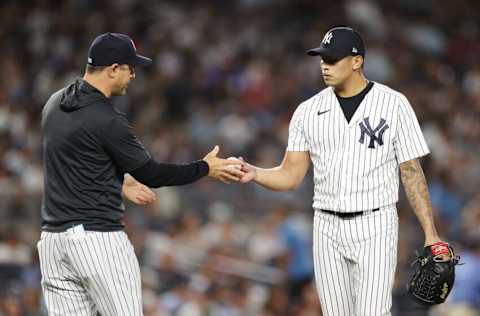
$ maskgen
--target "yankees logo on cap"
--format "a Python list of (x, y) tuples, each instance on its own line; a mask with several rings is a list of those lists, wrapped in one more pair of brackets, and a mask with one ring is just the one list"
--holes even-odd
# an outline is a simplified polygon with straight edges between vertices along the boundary
[(333, 33), (331, 32), (327, 32), (322, 41), (323, 44), (330, 44), (330, 42), (333, 36)]
[(334, 27), (326, 33), (319, 47), (308, 50), (307, 53), (311, 56), (324, 56), (336, 59), (341, 59), (348, 56), (360, 55), (364, 57), (365, 53), (364, 43), (359, 33), (350, 27)]

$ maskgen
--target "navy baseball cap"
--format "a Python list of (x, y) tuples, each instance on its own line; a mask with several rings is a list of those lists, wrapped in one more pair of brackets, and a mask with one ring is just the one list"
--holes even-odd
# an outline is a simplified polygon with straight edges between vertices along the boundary
[(341, 59), (348, 56), (354, 56), (358, 55), (365, 56), (365, 50), (363, 41), (359, 33), (350, 27), (334, 27), (326, 33), (319, 47), (308, 50), (307, 53), (311, 56), (323, 56), (337, 59)]
[(88, 58), (87, 63), (92, 66), (109, 66), (116, 63), (119, 64), (126, 64), (134, 66), (149, 66), (153, 62), (150, 58), (137, 54), (135, 45), (132, 39), (128, 35), (117, 33), (105, 33), (96, 37), (90, 46), (88, 53)]

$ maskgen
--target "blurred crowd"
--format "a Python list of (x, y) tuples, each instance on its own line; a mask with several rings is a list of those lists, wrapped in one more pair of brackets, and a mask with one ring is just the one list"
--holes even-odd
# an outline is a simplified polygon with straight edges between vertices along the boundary
[[(297, 105), (323, 88), (318, 59), (306, 56), (305, 50), (318, 45), (327, 29), (336, 25), (351, 25), (362, 33), (366, 44), (366, 74), (368, 79), (384, 83), (405, 94), (415, 109), (431, 151), (423, 162), (439, 230), (443, 238), (452, 243), (466, 264), (458, 267), (456, 284), (446, 304), (431, 310), (423, 309), (408, 299), (405, 288), (415, 251), (423, 246), (422, 231), (402, 192), (398, 208), (400, 220), (399, 256), (394, 294), (393, 316), (467, 316), (480, 314), (480, 172), (480, 2), (472, 0), (442, 1), (395, 1), (237, 0), (233, 1), (81, 0), (2, 0), (0, 4), (0, 252), (0, 316), (46, 316), (40, 287), (40, 275), (36, 249), (40, 223), (39, 214), (43, 182), (39, 120), (43, 104), (50, 94), (83, 74), (88, 46), (98, 34), (109, 31), (130, 34), (140, 52), (155, 59), (150, 69), (138, 69), (127, 96), (114, 99), (116, 107), (127, 114), (140, 138), (156, 159), (171, 162), (186, 162), (202, 158), (215, 144), (219, 144), (222, 156), (243, 156), (246, 160), (267, 168), (281, 162), (286, 145), (289, 119)], [(284, 193), (269, 192), (255, 185), (221, 184), (206, 179), (189, 186), (157, 189), (158, 201), (145, 208), (126, 203), (127, 231), (137, 251), (142, 271), (146, 316), (305, 316), (322, 315), (313, 279), (311, 246), (313, 177), (309, 173), (299, 191)]]

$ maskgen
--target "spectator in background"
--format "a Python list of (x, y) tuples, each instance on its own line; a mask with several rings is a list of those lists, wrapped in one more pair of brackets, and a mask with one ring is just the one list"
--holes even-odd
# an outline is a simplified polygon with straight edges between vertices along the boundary
[[(464, 244), (460, 239), (466, 230), (476, 232), (480, 226), (478, 190), (480, 183), (479, 91), (480, 17), (480, 2), (474, 0), (442, 1), (369, 1), (347, 0), (326, 3), (319, 1), (159, 1), (155, 0), (89, 1), (24, 1), (0, 0), (0, 37), (2, 44), (0, 63), (0, 222), (1, 248), (10, 240), (10, 229), (15, 226), (17, 247), (27, 246), (33, 254), (40, 227), (38, 212), (43, 188), (43, 178), (39, 126), (41, 109), (49, 94), (73, 80), (84, 66), (86, 50), (93, 36), (111, 30), (132, 34), (139, 50), (154, 54), (154, 65), (148, 69), (136, 69), (136, 81), (127, 97), (112, 98), (114, 106), (125, 112), (154, 158), (165, 161), (191, 161), (202, 155), (205, 148), (217, 143), (233, 155), (245, 153), (247, 159), (261, 165), (269, 165), (280, 158), (288, 130), (288, 121), (295, 105), (314, 94), (319, 83), (317, 62), (301, 58), (308, 45), (329, 25), (346, 23), (355, 25), (373, 46), (367, 58), (367, 75), (374, 81), (386, 80), (387, 84), (405, 93), (414, 106), (432, 153), (426, 177), (444, 189), (448, 185), (440, 175), (441, 170), (450, 175), (448, 190), (466, 206), (455, 212), (462, 221), (461, 229), (453, 230), (441, 211), (436, 214), (444, 232), (449, 231), (448, 240)], [(277, 193), (267, 193), (259, 188), (217, 185), (210, 181), (202, 181), (187, 188), (177, 187), (155, 190), (158, 200), (147, 208), (135, 207), (134, 212), (127, 212), (127, 231), (138, 252), (144, 280), (144, 293), (149, 305), (158, 307), (161, 294), (153, 291), (163, 252), (176, 253), (189, 260), (175, 260), (171, 268), (183, 276), (204, 280), (194, 288), (210, 287), (224, 277), (204, 258), (219, 252), (241, 258), (250, 264), (248, 237), (266, 228), (267, 214), (292, 197)], [(393, 316), (425, 316), (429, 313), (402, 299), (409, 274), (408, 267), (413, 258), (412, 245), (421, 246), (420, 230), (410, 209), (402, 206), (399, 210), (400, 226), (399, 262)], [(187, 247), (177, 224), (185, 210), (197, 214), (199, 219), (197, 250)], [(20, 280), (18, 284), (36, 293), (39, 302), (25, 314), (46, 316), (40, 290), (31, 286), (41, 281), (34, 271), (27, 277), (18, 278), (19, 273), (0, 268), (0, 274)], [(252, 294), (256, 299), (248, 303), (261, 309), (270, 295), (271, 284), (260, 280), (251, 280)], [(307, 181), (295, 195), (295, 210), (310, 210), (312, 183)], [(232, 214), (226, 224), (207, 211), (211, 204), (227, 204)], [(267, 265), (288, 274), (284, 259), (273, 259)], [(17, 271), (29, 270), (38, 264), (34, 256), (28, 255), (30, 262), (20, 264)], [(285, 291), (289, 281), (266, 277)], [(205, 291), (206, 306), (216, 301), (211, 292)], [(287, 294), (274, 296), (289, 301), (274, 304), (292, 306)], [(16, 295), (33, 302), (23, 290)], [(284, 256), (286, 248), (280, 249), (275, 256)], [(216, 248), (206, 256), (202, 249)], [(280, 225), (272, 237), (279, 239)], [(149, 242), (142, 251), (142, 238)], [(167, 315), (156, 310), (149, 315)], [(8, 283), (1, 283), (0, 288), (9, 289)], [(257, 316), (254, 311), (248, 310), (247, 315)]]
[(285, 218), (279, 229), (279, 234), (281, 239), (285, 244), (287, 255), (288, 264), (287, 268), (288, 274), (288, 291), (289, 297), (294, 304), (302, 297), (305, 288), (311, 284), (313, 277), (313, 264), (312, 249), (313, 245), (312, 238), (312, 228), (308, 220), (303, 213), (295, 212), (289, 212), (289, 209), (284, 209), (287, 213)]

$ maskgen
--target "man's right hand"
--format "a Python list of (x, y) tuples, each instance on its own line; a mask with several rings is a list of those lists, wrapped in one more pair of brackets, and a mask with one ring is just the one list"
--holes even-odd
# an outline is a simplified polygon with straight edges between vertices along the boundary
[(239, 181), (242, 183), (247, 183), (255, 179), (257, 175), (256, 167), (247, 163), (246, 163), (242, 157), (239, 157), (239, 160), (243, 162), (241, 171), (242, 170), (244, 173), (244, 174)]
[(229, 183), (232, 181), (238, 181), (244, 176), (245, 172), (241, 170), (242, 168), (242, 161), (236, 160), (224, 159), (217, 157), (219, 151), (219, 147), (220, 146), (216, 145), (213, 150), (206, 155), (203, 159), (209, 166), (209, 171), (208, 176), (219, 180), (225, 183)]

